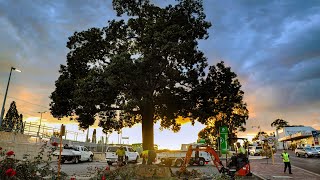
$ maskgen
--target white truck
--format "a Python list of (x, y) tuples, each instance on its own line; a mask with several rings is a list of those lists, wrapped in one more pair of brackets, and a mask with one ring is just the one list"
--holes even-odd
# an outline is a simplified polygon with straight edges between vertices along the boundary
[[(121, 148), (120, 147), (120, 145), (114, 145), (116, 146), (111, 146), (107, 147), (106, 154), (106, 160), (109, 165), (111, 165), (116, 162), (118, 161), (118, 156), (116, 154), (117, 149)], [(125, 163), (132, 162), (137, 163), (138, 159), (139, 159), (139, 155), (132, 147), (128, 146), (123, 146), (123, 147), (125, 151)]]
[[(71, 161), (76, 164), (80, 161), (87, 161), (92, 162), (94, 154), (85, 147), (83, 146), (72, 146), (70, 147), (63, 147), (63, 149), (61, 153), (61, 163), (65, 163), (65, 161)], [(58, 156), (59, 159), (59, 154), (60, 148), (57, 149), (57, 150), (53, 152), (53, 156)]]
[[(182, 164), (186, 156), (187, 150), (184, 149), (184, 148), (180, 148), (183, 150), (161, 150), (157, 151), (157, 160), (160, 161), (160, 164), (170, 166), (175, 166), (180, 167)], [(193, 151), (192, 154), (189, 164), (192, 165), (197, 164), (195, 165), (203, 166), (212, 160), (211, 155), (208, 153), (203, 151), (199, 151), (199, 159), (196, 159), (195, 156), (196, 151)], [(194, 149), (196, 146), (196, 145), (192, 145)]]

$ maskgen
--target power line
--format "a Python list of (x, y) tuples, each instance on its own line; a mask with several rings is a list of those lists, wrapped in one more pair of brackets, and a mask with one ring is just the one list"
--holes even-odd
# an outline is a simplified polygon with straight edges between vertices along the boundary
[[(23, 101), (23, 102), (31, 104), (37, 106), (42, 107), (47, 109), (51, 109), (50, 108), (39, 104), (32, 103), (28, 101), (13, 97), (9, 96), (6, 97), (14, 99), (21, 101)], [(1, 92), (0, 94), (3, 95)]]

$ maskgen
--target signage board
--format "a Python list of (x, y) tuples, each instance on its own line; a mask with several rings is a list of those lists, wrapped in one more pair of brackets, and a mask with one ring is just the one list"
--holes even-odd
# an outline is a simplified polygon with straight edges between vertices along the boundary
[(267, 138), (268, 144), (268, 145), (273, 146), (275, 141), (275, 137), (269, 137)]
[(222, 154), (226, 154), (228, 149), (228, 143), (227, 145), (228, 139), (228, 130), (227, 126), (222, 126), (219, 128), (220, 136), (220, 149)]

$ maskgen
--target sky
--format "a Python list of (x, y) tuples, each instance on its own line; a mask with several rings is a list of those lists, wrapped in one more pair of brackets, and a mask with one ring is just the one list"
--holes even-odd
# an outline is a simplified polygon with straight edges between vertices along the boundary
[[(241, 135), (254, 135), (258, 130), (257, 125), (264, 131), (270, 131), (274, 130), (270, 125), (275, 119), (280, 118), (288, 121), (290, 125), (308, 125), (320, 130), (320, 1), (316, 0), (301, 1), (297, 0), (284, 1), (272, 0), (262, 0), (258, 1), (246, 0), (231, 1), (204, 0), (204, 9), (208, 19), (212, 24), (209, 33), (210, 37), (205, 41), (199, 42), (199, 47), (206, 55), (209, 65), (213, 65), (222, 60), (236, 72), (244, 90), (246, 103), (250, 112), (247, 124), (247, 131)], [(81, 31), (93, 27), (105, 27), (108, 21), (117, 18), (109, 0), (92, 0), (48, 1), (36, 0), (32, 1), (16, 0), (12, 1), (0, 0), (0, 96), (1, 106), (11, 66), (18, 68), (23, 72), (13, 72), (11, 79), (6, 106), (6, 110), (12, 100), (16, 101), (19, 112), (23, 114), (26, 121), (39, 122), (40, 111), (48, 111), (50, 101), (49, 96), (56, 86), (54, 84), (59, 75), (58, 71), (60, 64), (66, 64), (66, 55), (68, 51), (66, 44), (68, 38), (76, 31)], [(159, 131), (159, 124), (155, 124), (155, 142), (164, 148), (179, 148), (181, 143), (188, 143), (196, 141), (198, 132), (205, 126), (198, 123), (194, 126), (186, 122), (179, 133), (173, 133), (167, 130)], [(43, 122), (48, 125), (57, 127), (61, 123), (67, 124), (67, 130), (78, 131), (76, 122), (65, 119), (61, 121), (55, 119), (48, 113), (43, 113)], [(141, 142), (141, 125), (137, 125), (132, 128), (123, 130), (123, 136), (129, 136), (129, 143)], [(161, 1), (151, 1), (162, 6), (174, 2), (170, 0)], [(118, 142), (118, 134), (112, 134), (109, 138), (109, 142)], [(101, 129), (98, 128), (98, 136), (102, 136)]]

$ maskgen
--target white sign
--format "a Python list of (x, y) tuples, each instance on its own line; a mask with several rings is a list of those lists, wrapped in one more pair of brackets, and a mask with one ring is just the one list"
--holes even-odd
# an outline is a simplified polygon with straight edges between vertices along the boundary
[(275, 137), (268, 137), (267, 140), (268, 140), (268, 144), (271, 146), (273, 146), (275, 141)]

